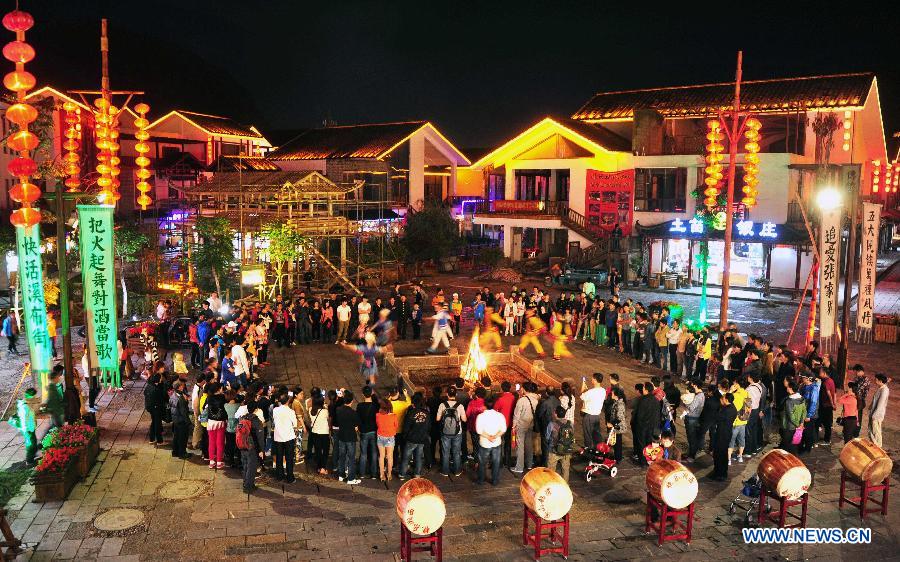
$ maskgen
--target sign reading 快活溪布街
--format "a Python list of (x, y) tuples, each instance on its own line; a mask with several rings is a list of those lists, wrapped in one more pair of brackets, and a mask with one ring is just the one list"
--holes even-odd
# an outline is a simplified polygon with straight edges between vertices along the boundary
[(91, 365), (99, 370), (104, 385), (116, 387), (121, 386), (117, 340), (117, 322), (113, 236), (113, 207), (105, 205), (78, 205), (79, 231), (85, 316), (91, 361)]
[(51, 346), (47, 323), (47, 312), (45, 300), (39, 225), (28, 227), (16, 227), (19, 275), (19, 283), (22, 295), (26, 334), (29, 348), (32, 371), (39, 375), (42, 389), (45, 385), (50, 368)]

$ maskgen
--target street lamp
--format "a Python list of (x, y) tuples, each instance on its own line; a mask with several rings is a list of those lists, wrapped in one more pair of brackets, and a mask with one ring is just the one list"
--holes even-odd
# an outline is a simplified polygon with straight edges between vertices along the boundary
[(842, 198), (840, 193), (836, 188), (830, 187), (825, 187), (819, 191), (816, 197), (817, 206), (824, 211), (829, 211), (839, 208), (842, 204)]

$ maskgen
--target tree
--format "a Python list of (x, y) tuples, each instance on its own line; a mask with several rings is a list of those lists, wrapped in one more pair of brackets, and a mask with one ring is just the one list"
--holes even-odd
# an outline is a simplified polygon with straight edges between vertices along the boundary
[(217, 292), (221, 294), (221, 280), (230, 270), (234, 260), (233, 232), (226, 217), (198, 217), (195, 227), (199, 240), (192, 246), (192, 258), (194, 266), (199, 270), (211, 272)]
[(447, 209), (436, 205), (428, 205), (422, 210), (408, 215), (401, 242), (406, 249), (407, 259), (416, 264), (417, 274), (419, 263), (431, 260), (437, 261), (449, 256), (452, 251), (460, 247), (461, 243), (458, 225)]
[(275, 278), (272, 288), (273, 293), (282, 291), (286, 265), (300, 258), (304, 253), (304, 248), (308, 243), (307, 239), (298, 233), (283, 220), (275, 220), (263, 226), (261, 233), (261, 237), (268, 240), (268, 254), (270, 262), (273, 266)]
[(131, 262), (135, 261), (142, 250), (146, 248), (149, 243), (149, 237), (133, 225), (123, 225), (116, 228), (114, 232), (114, 240), (116, 257), (120, 259), (123, 268), (126, 262)]

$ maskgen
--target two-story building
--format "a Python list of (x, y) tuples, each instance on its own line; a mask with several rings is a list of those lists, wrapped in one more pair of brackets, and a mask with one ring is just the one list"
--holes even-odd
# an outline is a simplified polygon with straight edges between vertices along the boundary
[[(519, 259), (516, 227), (535, 228), (534, 211), (525, 201), (544, 198), (541, 213), (553, 216), (553, 237), (556, 253), (552, 253), (540, 233), (532, 243), (529, 231), (523, 231), (524, 244), (537, 250), (530, 254), (558, 255), (560, 241), (596, 244), (617, 222), (631, 239), (631, 250), (645, 255), (644, 273), (673, 272), (694, 280), (700, 279), (695, 256), (699, 241), (709, 241), (709, 283), (720, 284), (723, 258), (723, 231), (690, 223), (702, 199), (707, 122), (730, 110), (734, 91), (734, 82), (597, 93), (568, 120), (545, 120), (472, 165), (485, 170), (485, 200), (506, 199), (499, 209), (496, 201), (476, 213), (474, 223), (502, 229), (506, 255)], [(761, 121), (757, 203), (751, 209), (737, 204), (735, 242), (732, 252), (732, 285), (753, 286), (755, 278), (767, 278), (773, 287), (794, 288), (801, 286), (813, 262), (802, 210), (812, 219), (812, 200), (822, 162), (835, 169), (848, 164), (861, 165), (861, 196), (871, 197), (873, 168), (887, 161), (877, 82), (873, 73), (853, 74), (742, 81), (741, 108)], [(592, 135), (572, 123), (604, 131), (598, 146), (613, 152), (576, 153)], [(741, 202), (744, 160), (742, 139), (736, 164), (734, 200)], [(560, 170), (568, 169), (567, 203), (561, 203)], [(724, 140), (724, 168), (728, 169), (728, 140)], [(579, 230), (582, 220), (594, 238), (587, 237)], [(593, 253), (596, 259), (606, 253), (602, 247)], [(607, 255), (607, 264), (623, 262)], [(568, 223), (558, 216), (578, 219)], [(555, 194), (557, 202), (551, 204), (550, 194)], [(501, 172), (495, 171), (511, 159)]]
[(408, 122), (331, 126), (300, 131), (297, 135), (272, 151), (268, 156), (269, 160), (285, 171), (318, 171), (334, 183), (341, 185), (351, 185), (358, 180), (365, 182), (361, 197), (370, 202), (385, 201), (391, 209), (402, 212), (410, 205), (416, 206), (428, 201), (440, 202), (457, 194), (457, 168), (471, 164), (465, 155), (433, 125), (425, 120)]

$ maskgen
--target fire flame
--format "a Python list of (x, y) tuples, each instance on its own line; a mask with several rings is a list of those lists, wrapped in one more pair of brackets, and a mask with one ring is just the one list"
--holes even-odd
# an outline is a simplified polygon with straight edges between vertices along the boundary
[(479, 330), (477, 325), (471, 339), (466, 358), (461, 368), (461, 376), (466, 384), (474, 384), (478, 383), (487, 371), (487, 361), (486, 357), (482, 352), (479, 342)]

